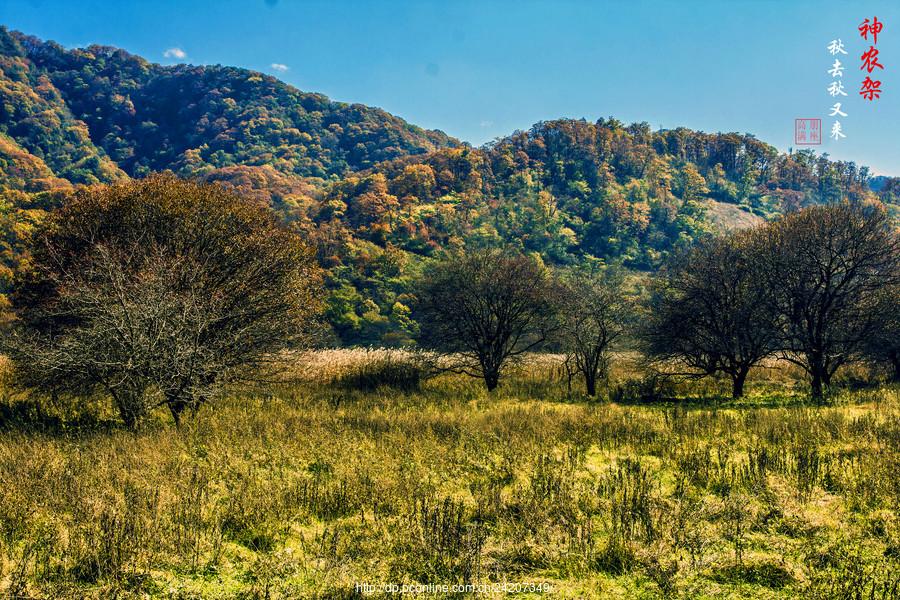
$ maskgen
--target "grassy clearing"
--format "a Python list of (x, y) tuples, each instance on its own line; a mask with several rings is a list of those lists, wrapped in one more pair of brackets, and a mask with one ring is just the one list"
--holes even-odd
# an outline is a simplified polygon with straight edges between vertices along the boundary
[[(761, 372), (741, 406), (653, 405), (584, 402), (557, 379), (553, 357), (534, 361), (489, 397), (476, 382), (449, 375), (426, 381), (419, 390), (403, 392), (385, 387), (363, 392), (330, 382), (355, 363), (372, 359), (362, 352), (304, 356), (288, 381), (261, 393), (236, 393), (176, 430), (159, 414), (159, 421), (135, 433), (118, 428), (102, 403), (79, 411), (44, 405), (39, 411), (29, 398), (5, 398), (0, 447), (0, 591), (18, 597), (354, 598), (356, 583), (547, 582), (556, 597), (817, 598), (900, 596), (900, 390), (891, 387), (839, 392), (827, 406), (806, 406), (790, 371)], [(673, 389), (678, 396), (716, 395), (723, 384), (692, 383)], [(632, 372), (627, 360), (621, 360), (611, 390)]]

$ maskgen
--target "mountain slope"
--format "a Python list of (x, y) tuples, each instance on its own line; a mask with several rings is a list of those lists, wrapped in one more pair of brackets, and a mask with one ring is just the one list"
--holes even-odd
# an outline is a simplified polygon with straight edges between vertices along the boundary
[(97, 46), (67, 51), (57, 44), (0, 28), (0, 131), (47, 164), (54, 174), (73, 183), (103, 182), (170, 169), (183, 176), (200, 176), (225, 167), (268, 165), (287, 176), (327, 178), (370, 167), (381, 161), (459, 144), (439, 131), (425, 131), (379, 109), (335, 102), (322, 95), (302, 92), (270, 76), (234, 67), (178, 65), (166, 68), (116, 48)]
[(843, 201), (859, 203), (883, 201), (897, 215), (900, 179), (870, 180), (868, 169), (809, 151), (786, 154), (748, 134), (699, 132), (683, 128), (653, 132), (647, 123), (624, 124), (614, 119), (545, 121), (480, 148), (464, 145), (438, 131), (425, 131), (379, 109), (333, 102), (322, 95), (302, 92), (269, 76), (233, 67), (160, 66), (119, 49), (101, 46), (73, 50), (0, 28), (0, 294), (9, 290), (13, 272), (27, 261), (25, 240), (44, 213), (59, 205), (72, 185), (110, 182), (164, 170), (233, 188), (251, 200), (266, 204), (316, 245), (329, 285), (328, 317), (341, 343), (398, 345), (409, 342), (418, 327), (410, 317), (412, 279), (422, 262), (447, 249), (478, 246), (513, 246), (556, 267), (595, 267), (614, 263), (635, 270), (655, 270), (672, 253), (713, 232), (748, 226), (809, 204)]
[[(380, 164), (377, 170), (353, 174), (331, 188), (314, 219), (317, 223), (335, 220), (350, 228), (354, 236), (424, 254), (438, 247), (462, 243), (512, 243), (562, 265), (592, 257), (606, 261), (623, 260), (632, 267), (654, 268), (667, 253), (717, 225), (748, 224), (809, 204), (846, 200), (858, 202), (875, 200), (875, 194), (867, 188), (868, 170), (851, 162), (832, 161), (808, 151), (787, 155), (747, 134), (710, 134), (684, 129), (652, 132), (647, 124), (624, 125), (614, 119), (602, 119), (594, 124), (580, 119), (540, 122), (527, 132), (518, 132), (480, 149), (454, 148)], [(712, 207), (717, 219), (707, 219), (706, 208)]]
[[(329, 187), (297, 223), (318, 246), (322, 264), (328, 268), (330, 292), (328, 316), (343, 342), (368, 344), (403, 343), (415, 333), (416, 324), (409, 319), (410, 273), (415, 273), (422, 258), (438, 254), (442, 249), (478, 246), (510, 246), (541, 257), (548, 265), (592, 268), (609, 263), (643, 271), (658, 268), (670, 254), (711, 233), (751, 225), (809, 204), (844, 201), (859, 203), (880, 202), (868, 186), (868, 170), (851, 162), (832, 161), (808, 151), (785, 154), (747, 134), (711, 134), (683, 129), (653, 132), (647, 124), (625, 125), (612, 118), (593, 123), (582, 120), (547, 121), (481, 148), (451, 148), (383, 163), (374, 170), (356, 173)], [(888, 205), (896, 215), (898, 206)]]

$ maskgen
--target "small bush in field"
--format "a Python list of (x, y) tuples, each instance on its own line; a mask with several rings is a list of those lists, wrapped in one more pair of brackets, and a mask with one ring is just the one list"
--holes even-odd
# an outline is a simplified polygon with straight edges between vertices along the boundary
[(638, 403), (667, 401), (675, 396), (675, 384), (669, 379), (655, 374), (651, 374), (642, 377), (629, 379), (612, 390), (610, 400), (619, 403)]
[(481, 555), (486, 538), (486, 530), (471, 519), (471, 515), (464, 504), (447, 497), (442, 499), (425, 497), (416, 501), (409, 516), (409, 530), (412, 534), (413, 543), (410, 554), (414, 559), (407, 567), (419, 577), (470, 583), (479, 575)]
[(611, 536), (596, 558), (594, 566), (598, 571), (615, 575), (622, 575), (631, 571), (638, 562), (631, 547), (619, 536)]
[(351, 366), (345, 371), (335, 377), (332, 383), (338, 387), (349, 390), (368, 391), (373, 391), (381, 387), (388, 387), (404, 391), (417, 391), (426, 379), (432, 375), (434, 367), (429, 357), (422, 353), (384, 352), (373, 355), (371, 359), (360, 362)]

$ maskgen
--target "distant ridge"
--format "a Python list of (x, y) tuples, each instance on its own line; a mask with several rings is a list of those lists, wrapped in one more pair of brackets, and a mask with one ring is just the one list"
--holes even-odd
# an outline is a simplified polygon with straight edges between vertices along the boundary
[[(117, 48), (96, 45), (69, 51), (58, 45), (0, 27), (0, 133), (45, 165), (52, 175), (74, 184), (113, 181), (124, 176), (137, 176), (168, 169), (190, 178), (228, 167), (270, 165), (283, 176), (328, 178), (371, 167), (378, 162), (412, 154), (421, 154), (460, 143), (441, 132), (424, 130), (380, 109), (332, 101), (320, 94), (302, 92), (271, 76), (235, 67), (178, 65), (161, 66)], [(7, 170), (25, 168), (22, 163), (32, 161), (7, 148), (0, 148)], [(25, 189), (41, 188), (52, 182), (21, 182), (7, 175), (0, 185)]]

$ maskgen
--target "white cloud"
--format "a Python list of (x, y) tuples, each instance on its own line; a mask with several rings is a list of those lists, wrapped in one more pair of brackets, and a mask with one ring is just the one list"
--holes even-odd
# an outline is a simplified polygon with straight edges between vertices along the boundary
[(287, 65), (279, 63), (273, 63), (269, 66), (274, 70), (280, 72), (285, 72), (289, 70), (289, 68)]
[(484, 128), (488, 128), (494, 126), (494, 122), (490, 120), (482, 120), (480, 123), (480, 127)]
[(176, 47), (172, 47), (164, 51), (163, 56), (167, 58), (173, 58), (181, 60), (186, 58), (187, 56), (186, 52), (180, 48)]

